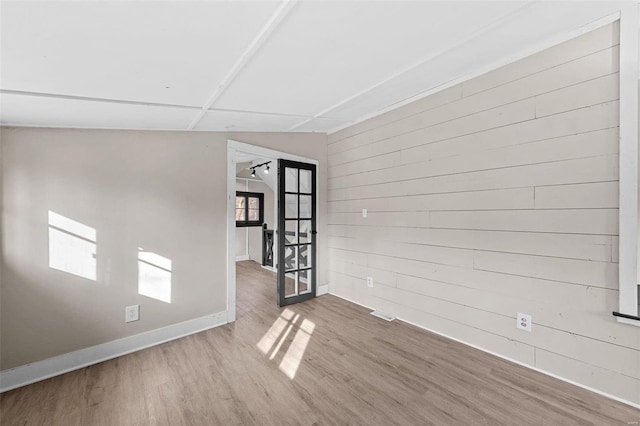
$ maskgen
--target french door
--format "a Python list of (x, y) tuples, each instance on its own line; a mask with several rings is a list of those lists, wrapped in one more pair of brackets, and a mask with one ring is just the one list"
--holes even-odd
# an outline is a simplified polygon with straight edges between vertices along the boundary
[(314, 297), (316, 292), (316, 165), (280, 159), (278, 163), (278, 264), (277, 268), (278, 282), (277, 290), (279, 307), (304, 301)]

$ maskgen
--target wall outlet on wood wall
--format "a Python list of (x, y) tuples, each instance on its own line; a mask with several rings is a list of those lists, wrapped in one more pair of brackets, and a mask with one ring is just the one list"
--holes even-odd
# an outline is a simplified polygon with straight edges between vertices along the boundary
[(531, 315), (521, 313), (517, 313), (517, 328), (520, 329), (530, 332), (532, 331), (532, 319)]

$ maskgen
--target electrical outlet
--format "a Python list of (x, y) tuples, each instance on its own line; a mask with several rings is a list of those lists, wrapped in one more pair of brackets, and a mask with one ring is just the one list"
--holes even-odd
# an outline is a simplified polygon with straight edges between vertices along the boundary
[(521, 313), (517, 313), (517, 328), (520, 329), (530, 332), (532, 331), (532, 319), (531, 315)]
[(373, 277), (368, 276), (366, 279), (367, 285), (367, 287), (373, 288), (374, 284), (373, 283)]
[(125, 308), (125, 322), (130, 322), (139, 320), (139, 305), (133, 305)]
[(368, 210), (366, 209), (362, 209), (362, 218), (367, 218), (368, 212)]

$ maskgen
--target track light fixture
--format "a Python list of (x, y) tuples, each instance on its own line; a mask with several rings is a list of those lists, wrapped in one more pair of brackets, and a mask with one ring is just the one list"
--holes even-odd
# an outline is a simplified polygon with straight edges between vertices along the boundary
[(256, 165), (249, 168), (251, 171), (251, 177), (255, 177), (256, 175), (256, 169), (261, 168), (259, 167), (265, 166), (265, 170), (264, 173), (267, 174), (269, 173), (270, 168), (269, 163), (270, 165), (271, 161), (267, 161), (267, 162)]

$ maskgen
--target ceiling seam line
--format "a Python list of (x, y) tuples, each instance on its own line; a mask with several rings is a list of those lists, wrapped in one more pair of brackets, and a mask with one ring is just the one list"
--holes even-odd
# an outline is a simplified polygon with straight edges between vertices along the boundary
[(116, 99), (100, 98), (80, 96), (49, 93), (24, 91), (5, 89), (0, 89), (0, 93), (5, 94), (20, 96), (42, 97), (46, 98), (72, 100), (81, 101), (107, 103), (146, 106), (199, 110), (201, 108), (197, 106), (174, 104), (170, 104), (150, 102)]
[[(193, 110), (201, 110), (202, 108), (198, 106), (192, 105), (172, 104), (153, 102), (138, 101), (119, 99), (100, 98), (83, 96), (58, 94), (52, 93), (23, 91), (8, 89), (0, 89), (0, 94), (4, 94), (18, 96), (25, 96), (68, 100), (90, 102), (118, 104), (124, 105), (145, 106), (163, 108), (169, 108)], [(213, 111), (262, 115), (266, 115), (297, 118), (303, 119), (315, 117), (309, 115), (285, 113), (262, 111), (244, 110), (225, 108), (218, 108), (210, 107), (208, 111)], [(343, 120), (327, 117), (321, 117), (336, 121), (341, 121)]]
[(325, 109), (314, 115), (314, 118), (305, 120), (289, 128), (288, 131), (292, 131), (327, 113), (332, 111), (352, 100), (360, 97), (372, 91), (386, 83), (395, 79), (413, 70), (418, 67), (427, 63), (467, 43), (473, 39), (493, 29), (505, 21), (520, 13), (541, 0), (531, 0), (518, 8), (502, 16), (490, 23), (473, 32), (459, 41), (448, 47), (439, 51), (434, 54), (395, 73), (353, 95), (348, 97), (337, 103)]
[(297, 3), (298, 0), (284, 0), (278, 8), (272, 15), (233, 66), (211, 94), (203, 106), (190, 123), (186, 129), (190, 130), (194, 129), (214, 103), (219, 99), (222, 94), (232, 83), (239, 74), (260, 49), (275, 30), (284, 20)]

